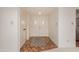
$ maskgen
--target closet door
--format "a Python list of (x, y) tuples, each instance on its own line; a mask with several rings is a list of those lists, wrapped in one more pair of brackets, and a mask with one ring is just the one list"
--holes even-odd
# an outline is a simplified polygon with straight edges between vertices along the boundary
[(48, 36), (48, 21), (46, 16), (33, 16), (30, 20), (30, 36)]
[(32, 18), (31, 16), (30, 23), (30, 36), (39, 36), (39, 18), (35, 16), (33, 16)]
[(46, 16), (42, 16), (41, 18), (40, 16), (40, 23), (39, 28), (40, 32), (40, 36), (48, 36), (48, 21)]

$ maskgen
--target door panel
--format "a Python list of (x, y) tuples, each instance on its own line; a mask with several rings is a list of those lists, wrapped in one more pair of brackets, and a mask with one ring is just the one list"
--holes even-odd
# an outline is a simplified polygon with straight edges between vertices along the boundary
[(31, 21), (30, 24), (30, 36), (47, 36), (48, 34), (48, 25), (46, 17), (40, 16), (35, 16), (37, 17), (33, 17), (29, 20)]
[(48, 34), (48, 27), (47, 18), (45, 17), (43, 18), (41, 18), (40, 21), (40, 36), (47, 36)]
[(39, 23), (37, 18), (33, 17), (32, 17), (30, 21), (30, 36), (39, 36), (39, 27), (38, 29), (39, 25), (38, 23)]

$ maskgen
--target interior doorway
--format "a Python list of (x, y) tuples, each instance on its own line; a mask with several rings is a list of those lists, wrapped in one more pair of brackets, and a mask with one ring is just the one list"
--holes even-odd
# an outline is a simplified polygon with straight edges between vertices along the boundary
[(79, 9), (77, 9), (76, 12), (76, 47), (79, 47)]
[[(20, 49), (21, 47), (20, 51), (25, 52), (36, 52), (45, 50), (57, 48), (57, 44), (58, 38), (57, 40), (58, 36), (57, 38), (58, 34), (58, 28), (57, 24), (58, 20), (57, 18), (58, 12), (57, 14), (58, 9), (56, 8), (52, 8), (42, 7), (44, 8), (40, 7), (36, 7), (30, 8), (32, 7), (26, 8), (28, 7), (24, 8), (21, 8), (21, 26), (22, 24), (21, 30), (22, 28), (21, 33), (21, 38), (20, 42), (21, 46)], [(27, 33), (24, 33), (25, 32)]]

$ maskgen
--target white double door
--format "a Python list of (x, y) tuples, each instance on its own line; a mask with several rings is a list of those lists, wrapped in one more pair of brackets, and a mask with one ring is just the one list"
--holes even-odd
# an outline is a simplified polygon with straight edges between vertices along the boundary
[(30, 22), (30, 36), (48, 36), (48, 22), (47, 17), (41, 16), (33, 16), (35, 17), (31, 17)]

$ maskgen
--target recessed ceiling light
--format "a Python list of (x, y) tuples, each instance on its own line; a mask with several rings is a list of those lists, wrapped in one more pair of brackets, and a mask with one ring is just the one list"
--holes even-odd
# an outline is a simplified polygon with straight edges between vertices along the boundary
[(39, 10), (38, 15), (41, 15), (43, 13), (40, 11)]

